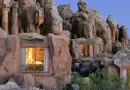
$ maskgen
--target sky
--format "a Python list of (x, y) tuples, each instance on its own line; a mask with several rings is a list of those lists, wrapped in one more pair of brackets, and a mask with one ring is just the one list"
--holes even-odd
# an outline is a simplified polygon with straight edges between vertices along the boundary
[[(100, 14), (104, 17), (105, 21), (108, 15), (112, 15), (115, 21), (121, 26), (123, 25), (127, 27), (128, 28), (129, 38), (130, 36), (130, 0), (85, 0), (88, 4), (88, 6), (90, 9), (94, 9), (100, 12)], [(79, 10), (77, 8), (77, 2), (80, 0), (55, 0), (55, 4), (58, 6), (59, 5), (65, 4), (69, 4), (71, 5), (71, 9), (75, 11)]]

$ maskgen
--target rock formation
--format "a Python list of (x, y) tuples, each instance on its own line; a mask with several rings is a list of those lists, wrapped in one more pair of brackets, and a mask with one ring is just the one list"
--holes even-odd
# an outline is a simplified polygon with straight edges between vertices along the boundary
[(11, 77), (6, 84), (2, 85), (0, 85), (0, 90), (11, 90), (9, 89), (14, 90), (21, 90), (21, 88), (16, 84), (15, 80)]
[(78, 8), (79, 8), (78, 12), (75, 12), (77, 13), (73, 15), (72, 20), (72, 38), (82, 38), (83, 37), (87, 39), (89, 38), (93, 38), (93, 33), (94, 29), (93, 25), (94, 27), (94, 22), (93, 18), (90, 18), (88, 13), (87, 10), (88, 10), (87, 3), (81, 1), (81, 2), (78, 3)]
[(85, 4), (85, 2), (81, 0), (82, 1), (79, 1), (78, 5), (78, 9), (79, 9), (75, 15), (73, 16), (72, 21), (73, 21), (72, 26), (72, 38), (83, 38), (83, 37), (87, 39), (89, 38), (98, 37), (102, 38), (104, 42), (104, 52), (107, 52), (109, 48), (109, 47), (111, 44), (111, 34), (110, 29), (108, 25), (104, 20), (102, 16), (97, 11), (90, 9), (89, 10), (86, 2)]
[(119, 41), (123, 44), (128, 44), (128, 28), (124, 26), (121, 26), (119, 30)]
[(68, 4), (63, 4), (65, 5), (60, 5), (58, 6), (58, 10), (60, 15), (63, 19), (63, 30), (67, 30), (71, 32), (72, 28), (71, 21), (72, 17), (75, 12), (70, 9), (70, 5)]
[(55, 5), (54, 1), (52, 0), (46, 0), (44, 1), (45, 7), (44, 6), (45, 16), (45, 30), (46, 30), (44, 34), (47, 35), (49, 33), (53, 33), (57, 35), (60, 35), (61, 34), (63, 30), (62, 25), (63, 20), (59, 14), (59, 13), (56, 6)]
[(9, 24), (9, 15), (8, 17), (10, 10), (10, 9), (14, 1), (15, 0), (3, 0), (2, 5), (3, 6), (2, 9), (2, 29), (5, 30), (8, 34), (9, 30), (8, 27), (9, 27), (8, 22)]
[(11, 9), (11, 13), (10, 24), (10, 29), (11, 35), (18, 35), (19, 31), (18, 33), (18, 1), (15, 1)]
[[(50, 90), (55, 87), (57, 76), (62, 76), (66, 84), (71, 81), (71, 69), (77, 70), (77, 68), (82, 75), (86, 73), (86, 77), (91, 72), (96, 70), (102, 65), (107, 68), (111, 72), (115, 72), (115, 65), (113, 68), (113, 59), (119, 59), (124, 62), (130, 60), (130, 53), (130, 43), (128, 37), (128, 29), (124, 26), (119, 27), (119, 26), (113, 19), (112, 15), (109, 15), (106, 21), (103, 18), (100, 13), (95, 10), (89, 9), (87, 3), (83, 0), (79, 0), (78, 4), (78, 11), (76, 12), (72, 11), (69, 4), (61, 5), (57, 8), (53, 0), (0, 0), (0, 33), (0, 84), (7, 83), (4, 85), (0, 85), (0, 89), (6, 86), (5, 85), (9, 86), (9, 88), (15, 84), (17, 87), (17, 84), (24, 87), (33, 87), (41, 85), (45, 85), (45, 87), (51, 87), (45, 90)], [(26, 53), (26, 49), (31, 47), (32, 48), (36, 47), (44, 49), (44, 59), (39, 60), (42, 62), (40, 70), (36, 70), (35, 66), (33, 70), (28, 69), (30, 65), (26, 61), (26, 56), (31, 56)], [(8, 79), (13, 76), (17, 83), (18, 84), (7, 82)], [(35, 57), (32, 61), (36, 61)], [(74, 63), (72, 64), (72, 58)], [(43, 55), (40, 56), (43, 58)]]
[(19, 29), (20, 31), (18, 32), (27, 32), (25, 33), (30, 32), (35, 32), (40, 33), (39, 26), (38, 28), (39, 24), (39, 16), (40, 18), (39, 14), (40, 8), (39, 7), (34, 1), (30, 0), (20, 0), (19, 3)]
[(115, 43), (117, 39), (118, 35), (118, 30), (119, 32), (118, 28), (119, 30), (118, 25), (114, 20), (112, 16), (113, 15), (109, 15), (107, 19), (107, 22), (110, 28), (111, 32), (111, 39), (112, 43)]

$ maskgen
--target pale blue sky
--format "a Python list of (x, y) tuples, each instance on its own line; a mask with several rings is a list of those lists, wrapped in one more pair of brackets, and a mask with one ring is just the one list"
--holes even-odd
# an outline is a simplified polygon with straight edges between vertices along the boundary
[[(104, 18), (106, 21), (106, 19), (109, 14), (113, 15), (114, 20), (119, 24), (120, 24), (121, 27), (123, 25), (126, 26), (129, 30), (128, 29), (129, 35), (130, 38), (130, 0), (84, 0), (88, 3), (88, 7), (92, 9), (94, 9), (100, 12), (101, 14)], [(63, 4), (69, 4), (71, 5), (71, 9), (75, 11), (77, 11), (77, 2), (80, 0), (55, 0), (55, 2), (57, 6)]]

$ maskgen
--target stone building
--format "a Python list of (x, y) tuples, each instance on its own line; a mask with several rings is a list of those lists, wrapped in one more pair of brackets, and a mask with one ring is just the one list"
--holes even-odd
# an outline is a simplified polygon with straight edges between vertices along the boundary
[(7, 33), (1, 29), (0, 30), (0, 84), (6, 83), (5, 82), (12, 76), (16, 79), (17, 77), (16, 83), (20, 85), (22, 85), (22, 87), (31, 87), (40, 85), (44, 85), (45, 87), (49, 87), (54, 88), (54, 87), (56, 84), (56, 79), (58, 75), (65, 75), (63, 76), (64, 80), (64, 83), (69, 83), (71, 80), (71, 65), (72, 59), (70, 55), (68, 45), (69, 47), (69, 32), (64, 32), (60, 35), (59, 36), (51, 34), (44, 36), (34, 33), (20, 33), (19, 36), (13, 35), (7, 35)]
[(82, 60), (80, 59), (87, 58), (94, 58), (98, 55), (103, 53), (103, 44), (104, 44), (101, 38), (92, 38), (90, 39), (72, 39), (71, 42), (72, 46), (70, 47), (72, 47), (71, 51), (73, 59)]

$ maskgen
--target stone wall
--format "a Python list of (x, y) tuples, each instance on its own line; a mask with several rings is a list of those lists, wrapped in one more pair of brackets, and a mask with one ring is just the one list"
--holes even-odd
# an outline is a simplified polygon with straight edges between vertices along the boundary
[(1, 46), (0, 51), (1, 51), (0, 56), (0, 84), (5, 83), (8, 78), (13, 75), (19, 74), (19, 69), (20, 71), (19, 66), (20, 68), (20, 62), (19, 64), (20, 60), (19, 58), (20, 56), (20, 49), (19, 38), (18, 36), (8, 35), (7, 38), (0, 38), (0, 44), (1, 42), (0, 48)]
[(93, 45), (94, 48), (93, 49), (94, 51), (93, 52), (94, 56), (92, 58), (97, 56), (98, 54), (102, 54), (103, 52), (103, 44), (104, 44), (102, 39), (100, 38), (93, 38), (89, 39), (72, 39), (71, 44), (72, 44), (71, 47), (71, 51), (73, 59), (77, 59), (77, 60), (81, 59), (81, 54), (80, 56), (81, 52), (81, 46), (79, 45), (84, 44), (88, 44)]
[[(1, 36), (0, 41), (0, 47), (6, 47), (4, 48), (0, 48), (0, 51), (4, 51), (5, 55), (0, 53), (0, 84), (6, 83), (9, 78), (9, 77), (14, 76), (16, 80), (17, 83), (21, 85), (21, 87), (31, 87), (40, 85), (44, 85), (46, 87), (54, 87), (56, 84), (56, 79), (58, 75), (64, 75), (64, 83), (67, 83), (71, 81), (71, 65), (72, 59), (69, 52), (69, 32), (63, 32), (61, 35), (57, 36), (58, 35), (49, 34), (49, 35), (45, 37), (41, 35), (39, 35), (35, 33), (26, 33), (21, 34), (18, 36), (8, 35), (7, 38), (2, 38)], [(40, 75), (34, 75), (30, 73), (21, 73), (20, 70), (20, 48), (23, 47), (30, 47), (28, 46), (43, 47), (48, 47), (50, 50), (49, 70), (49, 72), (43, 74), (39, 76)], [(30, 42), (29, 44), (29, 40), (32, 40), (31, 44)], [(4, 40), (5, 42), (2, 44), (1, 44)]]

